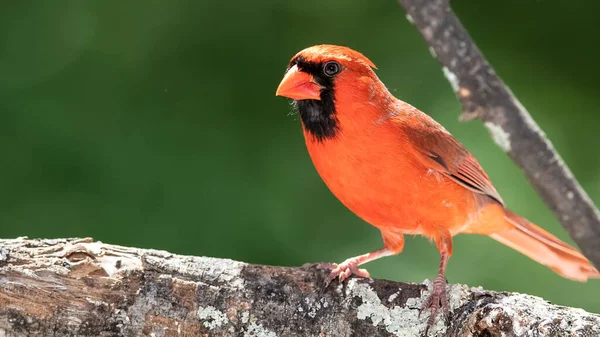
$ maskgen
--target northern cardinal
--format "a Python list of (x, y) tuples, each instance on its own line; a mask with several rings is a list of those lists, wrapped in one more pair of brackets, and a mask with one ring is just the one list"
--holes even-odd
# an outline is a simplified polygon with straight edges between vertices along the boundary
[(338, 199), (358, 216), (380, 230), (385, 248), (366, 254), (350, 258), (335, 266), (327, 280), (327, 284), (337, 277), (341, 282), (353, 274), (369, 278), (368, 272), (358, 266), (379, 258), (400, 253), (404, 246), (404, 234), (420, 234), (434, 242), (441, 256), (439, 271), (423, 309), (431, 309), (427, 327), (433, 324), (440, 308), (445, 315), (448, 311), (445, 273), (447, 262), (452, 253), (452, 236), (463, 233), (487, 235), (550, 268), (563, 277), (583, 282), (590, 278), (600, 278), (600, 274), (582, 254), (546, 231), (507, 209), (503, 201), (477, 160), (441, 125), (426, 114), (393, 96), (373, 71), (375, 65), (362, 54), (347, 47), (331, 45), (317, 45), (302, 50), (291, 59), (284, 77), (275, 94), (293, 99), (301, 119), (306, 146), (316, 169), (327, 186)]

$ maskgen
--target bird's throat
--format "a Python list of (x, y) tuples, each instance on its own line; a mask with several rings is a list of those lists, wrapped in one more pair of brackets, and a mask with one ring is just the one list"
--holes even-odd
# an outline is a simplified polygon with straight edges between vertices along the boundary
[(333, 98), (333, 93), (329, 94), (326, 89), (321, 92), (321, 100), (302, 100), (296, 101), (298, 111), (305, 129), (309, 133), (314, 136), (317, 141), (321, 142), (335, 137), (339, 127), (336, 115), (335, 106)]

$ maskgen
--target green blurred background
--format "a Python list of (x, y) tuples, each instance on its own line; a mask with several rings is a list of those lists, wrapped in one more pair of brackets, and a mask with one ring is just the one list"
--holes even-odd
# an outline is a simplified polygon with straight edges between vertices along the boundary
[[(61, 237), (88, 236), (110, 243), (168, 250), (175, 253), (230, 258), (254, 263), (295, 266), (314, 261), (338, 261), (382, 247), (379, 232), (353, 215), (335, 199), (315, 172), (304, 145), (298, 118), (290, 115), (289, 101), (273, 95), (291, 56), (304, 47), (320, 43), (345, 44), (366, 54), (379, 68), (378, 75), (396, 96), (431, 114), (469, 148), (480, 161), (511, 208), (571, 243), (567, 235), (507, 156), (495, 146), (480, 122), (458, 123), (460, 107), (440, 69), (418, 32), (408, 22), (396, 0), (218, 1), (77, 1), (2, 2), (0, 11), (0, 237)], [(600, 156), (598, 150), (600, 69), (597, 54), (600, 2), (516, 0), (512, 1), (453, 0), (454, 8), (491, 63), (539, 123), (592, 198), (600, 204)], [(455, 253), (449, 264), (448, 280), (498, 290), (525, 292), (562, 304), (600, 312), (600, 280), (582, 284), (561, 278), (549, 269), (486, 237), (461, 235), (455, 238)], [(421, 237), (408, 237), (404, 253), (366, 265), (373, 277), (418, 282), (435, 277), (439, 258), (434, 246)]]

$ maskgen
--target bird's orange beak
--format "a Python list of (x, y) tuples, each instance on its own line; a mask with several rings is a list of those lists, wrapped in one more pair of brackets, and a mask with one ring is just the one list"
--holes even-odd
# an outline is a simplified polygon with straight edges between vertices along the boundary
[(305, 100), (309, 99), (316, 100), (320, 100), (320, 92), (322, 87), (318, 84), (310, 74), (300, 71), (296, 64), (287, 71), (287, 72), (278, 87), (276, 93), (277, 96), (282, 96), (297, 100)]

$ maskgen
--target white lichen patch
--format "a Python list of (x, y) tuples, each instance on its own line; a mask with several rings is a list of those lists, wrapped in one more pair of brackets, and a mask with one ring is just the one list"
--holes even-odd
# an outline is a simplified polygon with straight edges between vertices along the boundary
[(437, 59), (437, 55), (438, 56), (434, 48), (433, 47), (429, 47), (429, 51), (431, 55), (434, 59)]
[(205, 307), (199, 307), (197, 314), (199, 319), (203, 321), (203, 326), (211, 330), (221, 326), (225, 324), (229, 323), (229, 319), (227, 318), (226, 314), (215, 308), (211, 306)]
[(277, 337), (276, 333), (273, 332), (265, 328), (260, 324), (257, 325), (256, 323), (252, 322), (248, 327), (243, 336), (246, 337)]
[[(348, 283), (347, 291), (349, 296), (357, 296), (361, 298), (362, 303), (357, 309), (357, 318), (364, 320), (369, 318), (374, 326), (384, 326), (387, 331), (395, 336), (400, 336), (404, 337), (421, 335), (426, 326), (426, 322), (429, 316), (429, 312), (423, 312), (420, 319), (418, 318), (424, 299), (428, 296), (431, 289), (431, 282), (426, 280), (425, 283), (428, 287), (428, 291), (423, 292), (422, 296), (417, 298), (409, 298), (403, 306), (393, 306), (391, 309), (383, 305), (376, 292), (367, 284), (359, 284), (357, 279), (351, 279)], [(448, 295), (450, 311), (465, 304), (469, 298), (470, 290), (467, 286), (461, 285), (448, 285)], [(445, 333), (446, 327), (444, 322), (440, 315), (436, 320), (434, 325), (430, 330), (430, 335), (434, 336)], [(400, 293), (403, 290), (399, 289), (397, 293), (392, 294), (387, 300), (389, 302), (393, 301)]]
[(445, 77), (446, 77), (450, 84), (454, 92), (457, 93), (460, 87), (458, 77), (446, 67), (444, 66), (442, 69)]
[(300, 302), (296, 309), (296, 310), (302, 317), (307, 316), (311, 318), (315, 318), (319, 310), (325, 308), (329, 305), (325, 299), (326, 298), (311, 298), (307, 297), (302, 301)]
[(505, 152), (510, 152), (511, 150), (510, 136), (503, 128), (498, 125), (494, 123), (490, 122), (485, 122), (484, 124), (488, 130), (495, 143)]
[(450, 309), (458, 308), (462, 306), (468, 302), (470, 294), (473, 292), (473, 289), (469, 289), (466, 285), (458, 284), (448, 284), (447, 288), (449, 304)]
[(3, 262), (8, 260), (8, 250), (3, 247), (0, 247), (0, 262)]
[(245, 311), (243, 312), (242, 313), (241, 322), (244, 324), (248, 323), (250, 316), (249, 312)]
[(89, 297), (87, 297), (85, 298), (87, 302), (94, 305), (95, 306), (99, 307), (105, 305), (105, 303), (100, 301), (95, 300)]
[(357, 309), (357, 318), (364, 320), (369, 318), (374, 326), (382, 324), (386, 330), (396, 336), (402, 337), (415, 336), (419, 335), (425, 327), (424, 321), (418, 319), (419, 308), (414, 309), (407, 307), (403, 307), (395, 306), (391, 309), (382, 304), (376, 292), (368, 284), (358, 284), (356, 279), (351, 279), (348, 283), (347, 291), (349, 296), (357, 296), (361, 298), (362, 303)]

